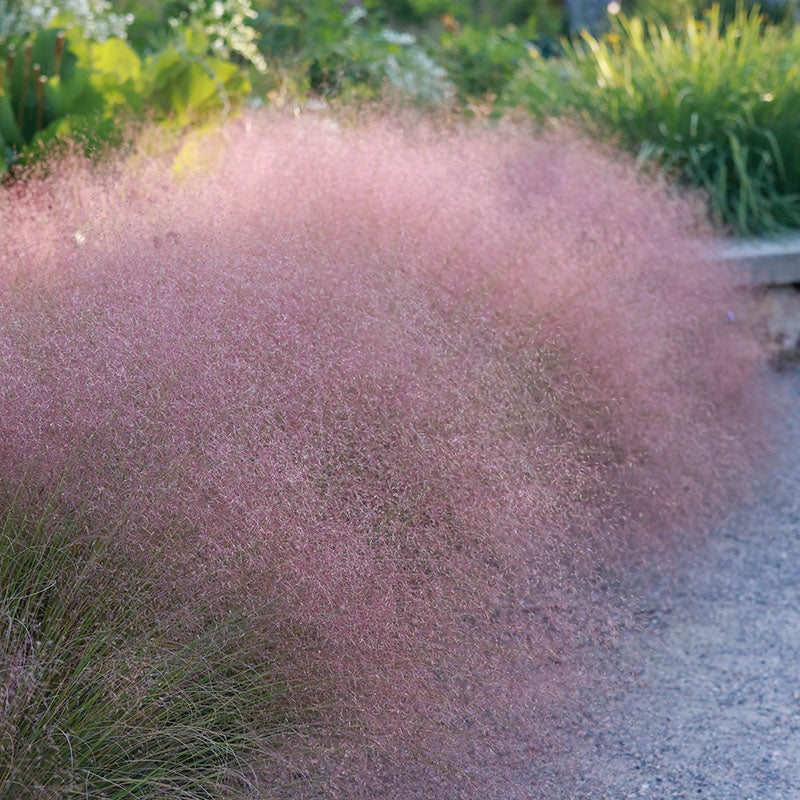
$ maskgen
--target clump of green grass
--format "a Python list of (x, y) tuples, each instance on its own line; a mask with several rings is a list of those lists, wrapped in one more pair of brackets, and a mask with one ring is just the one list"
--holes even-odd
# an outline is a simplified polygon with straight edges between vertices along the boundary
[(7, 800), (54, 798), (221, 798), (242, 796), (248, 785), (247, 761), (270, 738), (287, 729), (280, 705), (284, 690), (261, 646), (242, 620), (220, 618), (198, 607), (194, 616), (155, 595), (154, 558), (138, 564), (108, 544), (89, 540), (53, 510), (33, 516), (12, 501), (0, 504), (0, 799)]
[(555, 66), (532, 62), (518, 78), (512, 94), (540, 114), (576, 112), (592, 130), (615, 138), (638, 154), (639, 161), (656, 164), (661, 170), (709, 193), (712, 214), (717, 221), (746, 236), (800, 226), (800, 29), (768, 25), (756, 7), (747, 11), (742, 5), (726, 23), (717, 4), (699, 21), (689, 14), (677, 30), (657, 20), (619, 17), (608, 35), (599, 39), (587, 35), (567, 52), (567, 60)]

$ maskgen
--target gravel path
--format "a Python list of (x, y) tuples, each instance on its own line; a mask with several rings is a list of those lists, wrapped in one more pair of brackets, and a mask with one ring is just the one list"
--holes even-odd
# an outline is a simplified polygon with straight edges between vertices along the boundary
[(609, 658), (610, 690), (603, 702), (588, 702), (572, 719), (569, 752), (554, 767), (553, 776), (542, 776), (533, 798), (544, 800), (598, 800), (703, 798), (709, 800), (800, 800), (800, 372), (772, 375), (776, 391), (790, 390), (791, 407), (781, 425), (785, 450), (781, 465), (764, 484), (758, 502), (732, 516), (672, 577), (647, 575), (636, 595), (637, 626), (626, 632)]

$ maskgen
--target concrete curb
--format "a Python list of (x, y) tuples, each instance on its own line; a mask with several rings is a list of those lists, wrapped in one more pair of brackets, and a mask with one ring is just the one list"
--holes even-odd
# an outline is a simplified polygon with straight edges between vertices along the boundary
[(740, 270), (742, 274), (743, 282), (753, 285), (782, 285), (800, 283), (800, 234), (788, 234), (770, 239), (730, 240), (720, 241), (714, 253), (714, 258), (729, 264)]

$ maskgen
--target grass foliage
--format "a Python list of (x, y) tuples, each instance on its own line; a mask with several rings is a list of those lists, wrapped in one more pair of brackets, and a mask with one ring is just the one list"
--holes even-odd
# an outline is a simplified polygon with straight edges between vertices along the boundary
[[(19, 797), (23, 786), (100, 797), (214, 795), (218, 779), (240, 744), (257, 743), (281, 730), (281, 708), (325, 707), (325, 726), (342, 797), (515, 797), (505, 778), (524, 763), (585, 671), (577, 653), (597, 636), (603, 588), (629, 562), (665, 547), (679, 524), (701, 525), (747, 471), (757, 419), (757, 351), (736, 318), (737, 299), (724, 272), (706, 260), (695, 212), (579, 142), (535, 140), (526, 132), (394, 119), (346, 125), (329, 118), (248, 116), (190, 144), (172, 163), (141, 153), (103, 171), (69, 159), (0, 196), (0, 225), (15, 232), (0, 243), (0, 482), (19, 496), (5, 520), (2, 556), (5, 797)], [(286, 675), (292, 690), (282, 699), (275, 675)]]
[(30, 513), (6, 498), (0, 531), (0, 697), (0, 797), (6, 800), (54, 798), (217, 798), (242, 796), (252, 770), (246, 760), (268, 737), (284, 731), (280, 707), (283, 690), (264, 657), (263, 643), (257, 643), (242, 621), (203, 615), (202, 602), (195, 603), (193, 618), (183, 619), (153, 591), (153, 569), (164, 570), (152, 556), (115, 551), (95, 533), (89, 538), (50, 508)]
[(716, 5), (699, 22), (690, 14), (677, 30), (651, 19), (619, 18), (610, 34), (598, 40), (588, 35), (568, 52), (568, 60), (558, 65), (531, 64), (513, 96), (526, 101), (538, 113), (577, 111), (589, 127), (613, 137), (635, 152), (641, 162), (652, 163), (669, 175), (708, 192), (713, 217), (742, 235), (800, 227), (800, 28), (768, 26), (757, 9), (740, 8), (725, 24)]

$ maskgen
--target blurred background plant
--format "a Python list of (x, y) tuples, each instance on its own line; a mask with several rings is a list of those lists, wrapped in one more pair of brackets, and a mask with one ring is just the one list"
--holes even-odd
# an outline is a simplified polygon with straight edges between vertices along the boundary
[(657, 19), (671, 25), (681, 27), (688, 16), (693, 16), (697, 19), (702, 19), (716, 5), (719, 9), (720, 21), (723, 26), (736, 18), (740, 11), (755, 11), (763, 16), (764, 20), (772, 24), (789, 24), (796, 18), (800, 5), (799, 0), (764, 0), (760, 3), (755, 0), (632, 0), (621, 3), (621, 10), (628, 16), (637, 16)]
[(228, 60), (238, 58), (250, 64), (260, 72), (266, 71), (266, 60), (257, 45), (258, 33), (249, 22), (258, 17), (249, 0), (190, 0), (180, 4), (168, 19), (170, 26), (175, 29), (183, 25), (201, 31), (209, 40), (210, 49), (216, 57)]
[(301, 97), (315, 96), (327, 99), (376, 99), (386, 92), (427, 104), (446, 102), (452, 93), (446, 72), (423, 45), (417, 33), (392, 27), (383, 9), (355, 3), (342, 3), (337, 0), (321, 0), (317, 2), (292, 2), (261, 9), (254, 25), (260, 30), (262, 47), (275, 63), (274, 87), (290, 85), (292, 94)]
[(442, 62), (458, 90), (459, 98), (466, 102), (476, 98), (496, 98), (500, 96), (508, 83), (535, 46), (536, 28), (534, 21), (529, 21), (524, 29), (510, 24), (488, 32), (472, 25), (451, 25), (439, 35), (437, 45)]
[(19, 0), (0, 0), (0, 40), (36, 33), (54, 24), (70, 22), (80, 26), (87, 38), (96, 41), (103, 41), (113, 36), (125, 39), (127, 32), (127, 28), (134, 20), (133, 12), (119, 13), (108, 0), (34, 0), (34, 2), (23, 2)]
[[(180, 129), (239, 107), (252, 91), (245, 64), (262, 71), (266, 63), (254, 44), (256, 32), (245, 23), (255, 14), (246, 0), (233, 0), (227, 3), (190, 3), (185, 11), (175, 10), (178, 16), (165, 18), (144, 15), (145, 25), (135, 26), (134, 5), (113, 11), (109, 2), (19, 5), (6, 2), (0, 12), (0, 173), (19, 163), (27, 165), (65, 139), (78, 140), (87, 154), (99, 155), (124, 143), (129, 125), (146, 118)], [(180, 22), (181, 14), (193, 14), (186, 24)], [(129, 30), (137, 36), (128, 38)]]
[(510, 107), (521, 104), (540, 119), (565, 115), (575, 116), (590, 133), (614, 140), (635, 153), (642, 164), (653, 165), (669, 177), (707, 192), (713, 219), (739, 234), (758, 234), (800, 227), (800, 29), (784, 14), (765, 15), (741, 4), (731, 13), (715, 3), (699, 19), (690, 11), (678, 26), (650, 18), (620, 16), (612, 20), (610, 32), (597, 38), (587, 34), (567, 47), (565, 57), (556, 63), (533, 58), (517, 73), (504, 100)]

